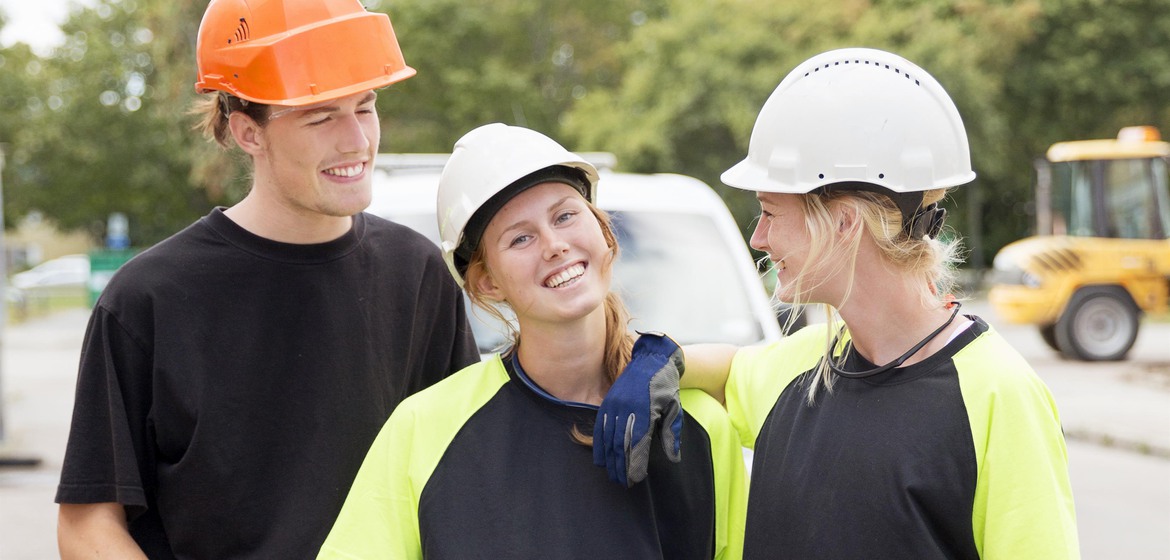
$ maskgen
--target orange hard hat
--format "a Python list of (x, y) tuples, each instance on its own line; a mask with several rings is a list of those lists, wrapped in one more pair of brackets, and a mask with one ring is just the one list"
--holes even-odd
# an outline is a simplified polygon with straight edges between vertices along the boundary
[(416, 70), (406, 65), (388, 15), (368, 12), (357, 0), (211, 0), (200, 26), (196, 52), (199, 76), (195, 86), (197, 92), (206, 93), (218, 90), (252, 102), (294, 106), (308, 105), (386, 86), (413, 76)]

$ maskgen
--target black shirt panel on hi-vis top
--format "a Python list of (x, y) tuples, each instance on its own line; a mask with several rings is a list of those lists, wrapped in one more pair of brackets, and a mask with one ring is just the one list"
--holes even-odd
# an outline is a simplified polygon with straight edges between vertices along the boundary
[(605, 471), (592, 464), (592, 449), (572, 439), (572, 428), (591, 435), (596, 408), (555, 401), (539, 394), (519, 379), (510, 359), (504, 359), (510, 380), (458, 432), (424, 489), (419, 506), (419, 525), (425, 559), (501, 558), (572, 558), (586, 550), (593, 558), (711, 558), (713, 554), (714, 498), (709, 440), (703, 429), (695, 422), (684, 422), (685, 459), (678, 465), (669, 462), (659, 444), (654, 444), (647, 482), (628, 489), (608, 481)]

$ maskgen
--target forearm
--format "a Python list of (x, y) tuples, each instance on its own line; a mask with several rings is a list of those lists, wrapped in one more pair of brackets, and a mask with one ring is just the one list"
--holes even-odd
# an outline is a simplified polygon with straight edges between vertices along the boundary
[(58, 544), (62, 560), (108, 558), (145, 560), (146, 556), (130, 535), (123, 506), (115, 503), (100, 503), (96, 504), (61, 504), (59, 511), (58, 530)]
[(721, 403), (725, 403), (725, 387), (730, 370), (732, 359), (739, 348), (733, 345), (720, 343), (708, 343), (687, 345), (683, 347), (685, 359), (685, 371), (680, 380), (680, 387), (700, 389), (716, 399)]

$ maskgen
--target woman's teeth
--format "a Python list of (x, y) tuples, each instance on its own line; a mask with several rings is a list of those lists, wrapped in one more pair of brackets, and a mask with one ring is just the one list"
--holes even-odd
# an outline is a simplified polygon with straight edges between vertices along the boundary
[(583, 275), (585, 268), (582, 264), (576, 264), (549, 279), (545, 282), (546, 287), (556, 288)]

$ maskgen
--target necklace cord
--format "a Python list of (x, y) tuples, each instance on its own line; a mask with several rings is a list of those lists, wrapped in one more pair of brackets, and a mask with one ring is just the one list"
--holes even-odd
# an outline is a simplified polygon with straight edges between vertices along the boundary
[[(905, 353), (898, 358), (884, 365), (866, 371), (856, 372), (849, 372), (840, 368), (830, 356), (826, 356), (830, 369), (836, 374), (849, 379), (860, 379), (879, 374), (900, 366), (937, 336), (951, 324), (957, 316), (961, 307), (961, 302), (955, 301), (949, 303), (954, 309), (949, 319), (942, 325)], [(841, 336), (845, 331), (844, 325), (835, 336), (831, 344), (830, 349), (836, 348)]]

